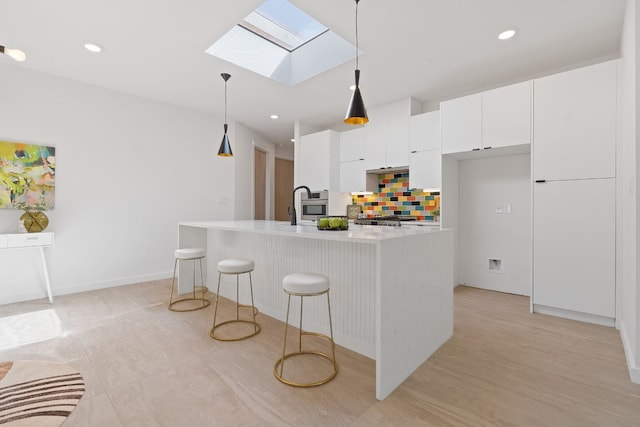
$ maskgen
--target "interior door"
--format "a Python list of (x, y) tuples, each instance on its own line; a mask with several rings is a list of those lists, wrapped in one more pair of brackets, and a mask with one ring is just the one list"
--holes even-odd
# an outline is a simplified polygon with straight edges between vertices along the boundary
[(266, 196), (267, 192), (266, 183), (266, 153), (256, 148), (255, 147), (254, 166), (254, 219), (259, 220), (264, 220), (266, 217)]
[(275, 220), (280, 221), (287, 221), (290, 219), (288, 215), (288, 209), (291, 204), (291, 196), (293, 189), (293, 178), (294, 162), (290, 160), (275, 158)]

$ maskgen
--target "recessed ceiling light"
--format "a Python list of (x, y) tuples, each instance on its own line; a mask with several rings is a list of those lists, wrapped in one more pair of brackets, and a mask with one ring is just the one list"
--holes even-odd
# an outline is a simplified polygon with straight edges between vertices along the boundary
[(280, 116), (276, 114), (272, 114), (271, 116), (270, 114), (270, 118), (275, 120), (276, 119), (280, 118), (278, 117)]
[(294, 142), (295, 142), (295, 139), (293, 138), (289, 141)]
[(84, 48), (89, 51), (94, 53), (98, 53), (102, 52), (103, 48), (100, 46), (94, 43), (90, 42), (87, 42), (83, 44)]
[(514, 28), (510, 28), (502, 32), (498, 35), (498, 38), (501, 40), (507, 40), (512, 38), (516, 35), (517, 31), (518, 30)]

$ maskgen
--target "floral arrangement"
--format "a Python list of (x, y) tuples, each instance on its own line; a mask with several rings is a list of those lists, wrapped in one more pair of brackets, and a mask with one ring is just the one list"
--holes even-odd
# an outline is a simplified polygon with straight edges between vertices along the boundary
[(35, 204), (31, 204), (23, 201), (14, 203), (14, 209), (22, 210), (26, 212), (38, 212), (47, 211), (49, 208), (49, 204), (42, 197), (39, 202)]

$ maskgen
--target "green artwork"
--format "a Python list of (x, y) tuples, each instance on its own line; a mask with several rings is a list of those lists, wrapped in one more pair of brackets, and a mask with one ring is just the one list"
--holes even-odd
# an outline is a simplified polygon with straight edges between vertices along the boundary
[(21, 143), (0, 141), (0, 209), (18, 209), (49, 210), (54, 207), (55, 195), (55, 147), (44, 146)]

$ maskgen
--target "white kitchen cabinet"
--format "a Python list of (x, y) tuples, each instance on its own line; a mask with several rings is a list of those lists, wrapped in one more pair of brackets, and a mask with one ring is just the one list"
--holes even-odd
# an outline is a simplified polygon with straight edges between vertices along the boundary
[(380, 121), (372, 122), (370, 121), (365, 127), (365, 153), (366, 169), (377, 169), (386, 167), (386, 123)]
[(603, 179), (573, 180), (539, 183), (534, 184), (533, 235), (533, 299), (534, 311), (545, 312), (545, 308), (561, 309), (606, 318), (594, 323), (612, 324), (615, 314), (615, 178)]
[(441, 103), (441, 114), (442, 154), (463, 153), (484, 150), (527, 145), (531, 144), (532, 112), (532, 80), (468, 96), (447, 101)]
[(418, 188), (435, 191), (440, 191), (441, 185), (441, 150), (439, 149), (420, 151), (410, 153), (409, 162), (409, 184), (410, 188)]
[(616, 101), (616, 61), (610, 61), (545, 77), (534, 81), (534, 122), (533, 175), (535, 180), (548, 180), (615, 177)]
[(299, 155), (298, 159), (300, 163), (298, 170), (299, 172), (297, 185), (307, 185), (312, 191), (323, 190), (338, 191), (339, 183), (339, 158), (340, 150), (339, 143), (340, 139), (338, 133), (332, 130), (324, 131), (302, 136), (299, 145)]
[(340, 135), (340, 162), (364, 160), (365, 156), (365, 127), (360, 127), (353, 130), (341, 132)]
[(387, 121), (386, 125), (386, 167), (390, 168), (405, 167), (409, 164), (409, 117)]
[(409, 120), (409, 152), (413, 152), (437, 149), (441, 149), (440, 134), (440, 110), (427, 113), (411, 116)]
[(366, 169), (371, 170), (389, 168), (406, 167), (409, 162), (409, 117), (386, 120), (382, 120), (369, 124), (365, 127), (366, 131), (366, 142), (365, 149)]
[(352, 161), (340, 162), (340, 181), (339, 192), (363, 192), (367, 190), (367, 175), (364, 160), (354, 160)]
[(440, 190), (441, 186), (441, 160), (440, 137), (440, 112), (436, 111), (428, 113), (412, 116), (409, 121), (409, 145), (410, 149), (409, 160), (409, 184), (411, 188), (419, 188), (435, 190)]
[(531, 143), (532, 101), (532, 92), (533, 82), (529, 80), (521, 83), (511, 85), (488, 91), (482, 93), (482, 145), (484, 149), (510, 146)]
[(440, 104), (441, 120), (441, 130), (442, 154), (465, 152), (474, 150), (478, 150), (482, 148), (482, 122), (481, 118), (482, 100), (482, 94), (479, 93), (443, 102)]

